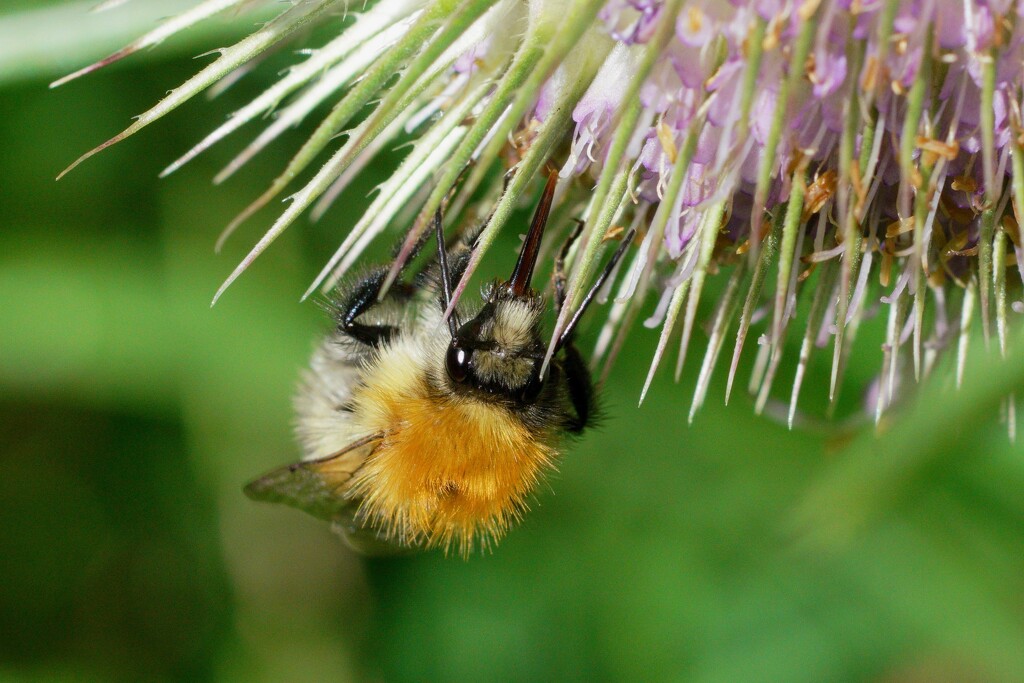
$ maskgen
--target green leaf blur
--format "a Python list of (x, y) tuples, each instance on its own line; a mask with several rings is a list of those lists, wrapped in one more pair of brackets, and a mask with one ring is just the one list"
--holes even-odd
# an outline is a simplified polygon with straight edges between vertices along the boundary
[[(753, 416), (750, 398), (738, 391), (726, 408), (721, 367), (692, 427), (686, 421), (697, 362), (676, 386), (667, 372), (657, 377), (643, 407), (636, 406), (657, 333), (637, 326), (604, 389), (605, 422), (570, 449), (524, 522), (491, 553), (464, 560), (439, 554), (368, 560), (353, 554), (323, 523), (290, 510), (251, 503), (240, 492), (249, 477), (298, 457), (290, 432), (293, 385), (324, 322), (317, 305), (297, 301), (386, 171), (371, 168), (324, 219), (284, 236), (211, 310), (209, 298), (274, 214), (274, 206), (242, 228), (219, 257), (211, 249), (217, 233), (287, 163), (288, 142), (276, 145), (221, 188), (208, 183), (243, 142), (233, 139), (162, 182), (155, 175), (248, 97), (231, 89), (214, 102), (193, 102), (148, 131), (93, 158), (58, 184), (52, 179), (67, 163), (116, 131), (195, 70), (182, 56), (210, 47), (198, 39), (172, 44), (51, 92), (52, 66), (11, 69), (0, 81), (0, 535), (0, 680), (440, 681), (564, 680), (679, 681), (1024, 681), (1024, 447), (1010, 442), (998, 415), (1008, 392), (1024, 393), (1024, 355), (1018, 338), (1006, 363), (975, 341), (963, 390), (939, 378), (879, 427), (851, 420), (788, 430), (773, 418)], [(880, 333), (865, 326), (844, 387), (845, 413), (854, 416), (879, 360)], [(818, 360), (805, 381), (805, 404), (827, 401), (828, 361)], [(234, 88), (258, 92), (261, 84), (242, 81)]]

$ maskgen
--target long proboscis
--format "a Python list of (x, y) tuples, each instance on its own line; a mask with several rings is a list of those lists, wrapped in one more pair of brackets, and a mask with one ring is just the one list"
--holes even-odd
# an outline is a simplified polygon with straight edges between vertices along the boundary
[(513, 294), (517, 296), (524, 296), (529, 290), (534, 268), (539, 255), (541, 241), (552, 205), (554, 193), (558, 177), (557, 173), (553, 169), (549, 174), (542, 196), (533, 216), (530, 228), (508, 284)]

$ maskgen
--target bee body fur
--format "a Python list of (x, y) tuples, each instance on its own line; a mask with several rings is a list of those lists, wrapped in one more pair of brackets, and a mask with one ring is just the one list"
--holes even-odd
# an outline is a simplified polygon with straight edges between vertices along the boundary
[[(474, 310), (460, 304), (448, 321), (442, 315), (450, 306), (452, 285), (465, 269), (472, 246), (461, 243), (445, 251), (440, 215), (435, 218), (438, 260), (411, 283), (398, 283), (380, 297), (387, 268), (380, 267), (337, 291), (334, 303), (337, 326), (315, 351), (296, 400), (298, 434), (304, 460), (271, 472), (245, 489), (255, 499), (288, 504), (330, 521), (356, 546), (429, 547), (457, 548), (462, 555), (495, 542), (526, 511), (530, 494), (542, 477), (555, 466), (563, 437), (583, 431), (594, 418), (594, 392), (586, 366), (572, 342), (576, 322), (627, 247), (632, 233), (622, 243), (557, 342), (546, 373), (542, 373), (548, 345), (541, 323), (546, 301), (529, 286), (556, 180), (551, 175), (511, 278), (484, 286), (482, 304)], [(556, 310), (564, 303), (563, 249), (555, 270)]]
[(570, 417), (558, 414), (567, 400), (554, 382), (548, 396), (524, 413), (513, 402), (465, 393), (450, 386), (443, 363), (449, 340), (444, 336), (440, 307), (422, 301), (406, 329), (381, 346), (366, 353), (353, 353), (343, 332), (332, 333), (315, 352), (297, 399), (297, 429), (307, 462), (331, 462), (330, 457), (358, 439), (375, 436), (371, 446), (346, 452), (343, 463), (332, 463), (340, 493), (348, 502), (359, 526), (370, 526), (395, 545), (470, 546), (475, 540), (485, 544), (500, 536), (525, 510), (529, 492), (554, 462), (561, 423)]

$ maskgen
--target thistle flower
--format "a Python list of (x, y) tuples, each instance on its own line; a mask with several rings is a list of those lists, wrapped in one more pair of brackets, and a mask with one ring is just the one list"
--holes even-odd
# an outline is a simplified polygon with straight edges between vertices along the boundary
[[(389, 226), (409, 226), (392, 273), (396, 273), (442, 206), (451, 225), (472, 214), (489, 216), (456, 297), (545, 166), (560, 169), (556, 203), (586, 224), (571, 258), (569, 302), (578, 304), (607, 243), (627, 224), (640, 227), (640, 247), (617, 275), (613, 306), (591, 357), (607, 369), (648, 298), (658, 302), (643, 326), (661, 330), (641, 401), (676, 331), (682, 330), (674, 374), (684, 367), (709, 278), (724, 279), (710, 325), (689, 417), (704, 403), (713, 371), (730, 339), (727, 400), (749, 337), (762, 325), (750, 386), (761, 412), (772, 394), (788, 337), (801, 339), (787, 416), (792, 425), (807, 363), (816, 348), (831, 356), (830, 400), (838, 395), (844, 365), (863, 319), (878, 314), (887, 323), (871, 410), (878, 419), (904, 386), (929, 373), (942, 353), (956, 351), (960, 379), (971, 327), (979, 325), (1005, 355), (1012, 314), (1024, 312), (1020, 299), (1024, 265), (1019, 225), (1024, 203), (1021, 102), (1024, 73), (1024, 3), (994, 0), (381, 0), (358, 12), (340, 0), (291, 0), (277, 17), (231, 47), (120, 133), (71, 165), (137, 132), (203, 90), (247, 70), (261, 54), (313, 25), (337, 29), (337, 37), (305, 51), (306, 57), (164, 171), (171, 173), (226, 136), (272, 111), (276, 117), (214, 180), (220, 183), (323, 102), (332, 106), (281, 174), (226, 230), (223, 237), (285, 190), (328, 149), (329, 159), (290, 195), (291, 202), (216, 294), (215, 300), (304, 211), (319, 218), (379, 151), (409, 133), (415, 142), (307, 292), (329, 288)], [(68, 78), (94, 70), (221, 12), (261, 4), (252, 0), (206, 0), (131, 45)], [(808, 299), (806, 322), (796, 325), (799, 300)], [(575, 307), (569, 305), (556, 325), (555, 338)], [(1005, 411), (1013, 431), (1013, 398)]]

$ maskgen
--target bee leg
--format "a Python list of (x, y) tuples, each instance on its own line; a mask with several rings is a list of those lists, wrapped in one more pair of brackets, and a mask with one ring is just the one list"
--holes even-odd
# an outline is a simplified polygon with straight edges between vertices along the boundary
[(569, 251), (582, 232), (584, 226), (584, 222), (575, 218), (576, 225), (570, 233), (560, 249), (555, 259), (552, 277), (555, 294), (556, 315), (560, 313), (565, 300), (567, 280), (564, 267), (565, 261)]
[(577, 326), (583, 314), (591, 304), (614, 270), (636, 235), (636, 227), (628, 231), (619, 246), (583, 299), (579, 307), (564, 329), (555, 348), (565, 346), (571, 342)]
[[(383, 321), (373, 324), (358, 322), (358, 318), (380, 303), (378, 298), (388, 272), (388, 268), (377, 268), (353, 286), (339, 306), (338, 329), (346, 335), (367, 346), (376, 347), (389, 341), (398, 331), (398, 327)], [(413, 295), (413, 288), (405, 283), (395, 283), (388, 292), (386, 299), (405, 301)]]
[[(595, 401), (593, 384), (587, 366), (574, 343), (575, 330), (580, 318), (610, 276), (635, 236), (635, 229), (631, 229), (625, 236), (623, 240), (584, 298), (580, 308), (569, 322), (559, 339), (557, 347), (564, 352), (562, 368), (566, 375), (566, 384), (571, 402), (576, 413), (575, 418), (569, 417), (565, 426), (568, 432), (579, 433), (594, 421)], [(578, 234), (583, 225), (579, 225), (561, 251), (556, 262), (556, 273), (561, 271), (561, 264), (569, 247)], [(556, 275), (556, 293), (558, 293), (558, 280)], [(564, 274), (562, 287), (564, 291)]]
[(571, 433), (580, 433), (592, 424), (595, 412), (595, 393), (589, 370), (575, 344), (570, 341), (562, 347), (564, 354), (562, 368), (565, 373), (566, 384), (569, 396), (575, 415), (568, 418), (564, 428)]

